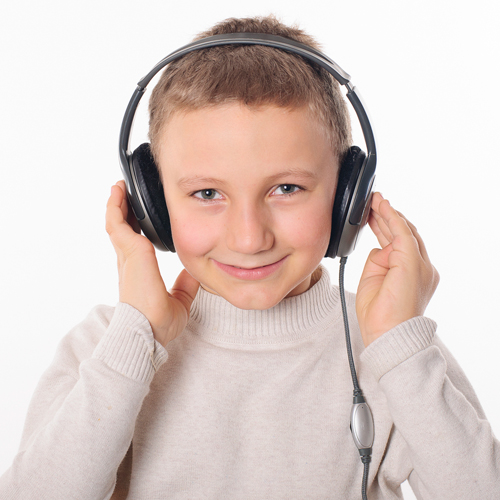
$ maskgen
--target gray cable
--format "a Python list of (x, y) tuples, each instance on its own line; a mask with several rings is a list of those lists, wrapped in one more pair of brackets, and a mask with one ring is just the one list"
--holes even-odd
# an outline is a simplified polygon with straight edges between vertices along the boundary
[(342, 307), (345, 330), (346, 342), (350, 369), (353, 382), (354, 389), (353, 393), (354, 397), (362, 395), (362, 392), (359, 386), (356, 373), (352, 352), (350, 338), (347, 313), (345, 300), (344, 283), (344, 271), (347, 257), (342, 257), (340, 260), (340, 266), (339, 283), (340, 295)]
[[(352, 352), (349, 329), (346, 304), (345, 300), (344, 281), (344, 273), (347, 257), (342, 257), (340, 261), (339, 284), (340, 294), (345, 330), (347, 351), (354, 389), (353, 393), (354, 403), (358, 405), (360, 401), (365, 402), (362, 391), (359, 386), (356, 373)], [(367, 500), (367, 496), (366, 493), (369, 469), (369, 464), (371, 460), (371, 444), (369, 448), (361, 448), (357, 445), (361, 456), (361, 460), (364, 465), (362, 484), (362, 500)], [(371, 418), (371, 413), (368, 409)]]
[(367, 500), (366, 490), (369, 470), (369, 464), (371, 460), (371, 456), (364, 456), (360, 458), (364, 465), (364, 468), (362, 482), (362, 500)]

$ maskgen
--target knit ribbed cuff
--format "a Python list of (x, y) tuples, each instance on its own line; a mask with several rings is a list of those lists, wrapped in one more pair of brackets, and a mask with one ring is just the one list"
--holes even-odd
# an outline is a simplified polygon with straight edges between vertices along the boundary
[(153, 333), (149, 322), (145, 316), (131, 305), (120, 302), (116, 305), (112, 319), (105, 334), (96, 347), (93, 354), (93, 358), (100, 359), (116, 371), (128, 377), (141, 382), (151, 382), (154, 374), (167, 359), (168, 355), (164, 347), (154, 339)]
[(378, 382), (385, 373), (386, 373), (415, 354), (423, 350), (432, 344), (437, 327), (437, 323), (432, 319), (422, 316), (418, 316), (404, 322), (391, 329), (369, 345), (361, 354), (361, 361), (368, 366)]

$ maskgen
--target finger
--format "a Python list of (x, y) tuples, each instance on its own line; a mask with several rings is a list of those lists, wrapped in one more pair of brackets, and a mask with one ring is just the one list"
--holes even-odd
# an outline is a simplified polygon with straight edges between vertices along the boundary
[(378, 236), (379, 242), (383, 248), (393, 241), (394, 238), (388, 225), (381, 216), (378, 212), (380, 204), (384, 199), (380, 192), (375, 192), (372, 198), (371, 215), (374, 220), (374, 225), (376, 225), (376, 235), (377, 233), (381, 236)]
[(384, 231), (386, 238), (392, 241), (396, 235), (411, 236), (412, 233), (410, 228), (407, 224), (405, 219), (399, 215), (399, 213), (393, 208), (388, 200), (383, 198), (380, 193), (375, 193), (373, 197), (372, 208), (376, 219), (381, 226), (381, 230)]
[(120, 180), (114, 185), (117, 185), (121, 190), (123, 194), (122, 197), (122, 201), (120, 207), (122, 211), (124, 219), (126, 220), (128, 215), (128, 205), (126, 197), (126, 189), (125, 182), (124, 180)]
[(404, 251), (413, 250), (418, 252), (418, 242), (405, 218), (400, 215), (390, 204), (388, 200), (384, 199), (380, 193), (375, 193), (373, 197), (372, 209), (376, 213), (375, 217), (382, 231), (387, 239), (392, 243), (394, 249)]
[(117, 253), (121, 252), (125, 253), (129, 251), (133, 245), (132, 237), (136, 234), (124, 218), (124, 212), (122, 208), (125, 194), (119, 185), (115, 185), (111, 187), (111, 193), (106, 206), (106, 230)]
[(124, 180), (120, 180), (115, 184), (119, 186), (123, 193), (123, 199), (121, 204), (121, 208), (123, 215), (125, 221), (131, 226), (135, 233), (141, 234), (141, 227), (129, 203), (128, 198), (126, 194), (126, 185)]
[[(375, 214), (376, 213), (372, 210), (368, 219), (368, 223), (370, 227), (375, 235), (381, 247), (384, 248), (391, 242), (387, 238), (382, 230), (378, 220), (377, 219), (381, 220), (381, 218)], [(382, 220), (383, 225), (385, 225)]]
[(392, 242), (393, 238), (392, 234), (388, 226), (380, 215), (379, 215), (372, 209), (371, 217), (373, 220), (373, 224), (376, 228), (375, 230), (378, 235), (379, 242), (383, 248), (384, 247), (391, 242)]
[(401, 212), (397, 211), (397, 212), (406, 222), (409, 226), (412, 232), (418, 243), (419, 249), (423, 259), (430, 264), (430, 260), (424, 243), (417, 229)]
[(124, 219), (124, 215), (122, 209), (123, 193), (119, 187), (115, 184), (116, 185), (111, 186), (111, 191), (106, 206), (106, 229), (109, 233), (108, 229), (112, 230), (118, 224)]
[(106, 225), (106, 230), (114, 244), (115, 236), (117, 229), (124, 220), (124, 215), (121, 207), (122, 203), (123, 194), (120, 188), (116, 185), (111, 187), (111, 193), (108, 199), (106, 206), (106, 213), (105, 217)]

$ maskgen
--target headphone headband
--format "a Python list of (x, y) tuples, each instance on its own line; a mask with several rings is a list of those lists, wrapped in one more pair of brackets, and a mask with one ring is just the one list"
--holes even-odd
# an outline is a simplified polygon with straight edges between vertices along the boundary
[(215, 35), (198, 40), (188, 44), (175, 51), (163, 59), (144, 77), (138, 83), (138, 87), (145, 88), (158, 71), (159, 71), (170, 62), (186, 54), (195, 50), (222, 45), (234, 44), (265, 45), (289, 51), (310, 59), (317, 63), (333, 74), (338, 81), (344, 85), (349, 82), (351, 77), (333, 61), (325, 55), (314, 48), (291, 39), (280, 36), (262, 33), (228, 33), (230, 34)]
[(127, 170), (130, 156), (129, 145), (133, 119), (139, 103), (149, 83), (157, 73), (169, 63), (193, 51), (223, 45), (233, 44), (250, 45), (262, 45), (277, 48), (300, 55), (324, 68), (342, 85), (348, 89), (346, 96), (351, 103), (358, 117), (366, 144), (368, 161), (375, 161), (376, 151), (375, 140), (373, 132), (366, 110), (359, 93), (350, 81), (350, 75), (328, 57), (319, 51), (309, 46), (288, 38), (262, 33), (229, 33), (231, 34), (217, 35), (204, 38), (188, 44), (173, 52), (160, 61), (151, 71), (138, 82), (137, 87), (130, 100), (122, 122), (119, 141), (119, 151), (120, 163), (123, 169)]

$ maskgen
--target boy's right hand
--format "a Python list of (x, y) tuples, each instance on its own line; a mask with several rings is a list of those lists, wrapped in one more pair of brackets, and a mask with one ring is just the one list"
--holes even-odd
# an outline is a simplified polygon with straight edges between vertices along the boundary
[(120, 180), (111, 189), (111, 194), (107, 202), (106, 219), (106, 230), (109, 235), (118, 259), (119, 289), (119, 300), (132, 306), (145, 315), (151, 326), (155, 339), (164, 346), (182, 333), (188, 321), (190, 308), (200, 284), (184, 269), (179, 275), (170, 294), (167, 290), (160, 273), (153, 244), (141, 233), (139, 224), (129, 206), (126, 194), (125, 180)]

